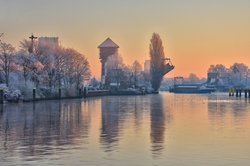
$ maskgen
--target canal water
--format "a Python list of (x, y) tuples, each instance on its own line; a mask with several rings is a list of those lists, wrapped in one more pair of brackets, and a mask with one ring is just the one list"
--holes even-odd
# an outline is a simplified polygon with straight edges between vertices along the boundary
[(229, 98), (227, 94), (193, 95), (162, 93), (158, 95), (134, 96), (117, 96), (94, 98), (90, 98), (85, 101), (81, 100), (45, 101), (41, 102), (17, 104), (7, 104), (1, 107), (0, 112), (0, 166), (17, 165), (80, 165), (93, 166), (97, 165), (108, 166), (158, 166), (162, 165), (179, 166), (187, 165), (194, 166), (222, 166), (249, 165), (250, 161), (250, 99), (240, 98)]

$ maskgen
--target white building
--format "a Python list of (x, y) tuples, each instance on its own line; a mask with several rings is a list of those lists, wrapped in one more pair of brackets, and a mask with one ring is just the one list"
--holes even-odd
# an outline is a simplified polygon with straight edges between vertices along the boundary
[(38, 48), (41, 50), (48, 50), (52, 51), (58, 48), (59, 44), (59, 38), (57, 37), (39, 37), (38, 40)]

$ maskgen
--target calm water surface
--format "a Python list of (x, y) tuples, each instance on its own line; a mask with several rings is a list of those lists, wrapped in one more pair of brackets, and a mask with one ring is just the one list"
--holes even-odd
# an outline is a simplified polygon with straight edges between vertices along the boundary
[(221, 166), (249, 165), (250, 161), (250, 100), (230, 98), (225, 94), (199, 95), (178, 95), (166, 93), (162, 93), (158, 95), (112, 97), (92, 98), (85, 101), (81, 100), (73, 100), (51, 101), (21, 104), (12, 104), (4, 105), (0, 110), (0, 165), (80, 165), (124, 166), (131, 165), (139, 166), (178, 165), (202, 166), (206, 165)]

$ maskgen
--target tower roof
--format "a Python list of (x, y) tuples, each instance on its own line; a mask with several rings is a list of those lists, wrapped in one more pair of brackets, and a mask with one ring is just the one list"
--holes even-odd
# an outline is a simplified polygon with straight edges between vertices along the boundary
[(118, 48), (120, 47), (109, 38), (107, 38), (104, 42), (99, 45), (98, 48), (112, 47), (113, 48)]

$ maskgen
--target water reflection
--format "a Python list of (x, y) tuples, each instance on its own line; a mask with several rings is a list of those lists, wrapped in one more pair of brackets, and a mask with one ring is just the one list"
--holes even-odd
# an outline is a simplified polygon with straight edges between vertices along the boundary
[(192, 165), (248, 165), (249, 161), (250, 146), (249, 145), (250, 100), (230, 98), (226, 95), (177, 95), (166, 93), (162, 93), (158, 95), (132, 96), (113, 96), (87, 99), (87, 101), (73, 100), (52, 101), (18, 104), (10, 104), (0, 107), (0, 165), (95, 165), (139, 165), (164, 165), (167, 163), (170, 165), (184, 165), (188, 163)]
[(125, 121), (126, 121), (134, 119), (134, 126), (130, 126), (136, 130), (140, 130), (142, 115), (146, 109), (145, 108), (145, 103), (147, 98), (136, 96), (129, 97), (125, 96), (118, 96), (116, 97), (106, 97), (101, 99), (101, 125), (100, 142), (105, 152), (110, 152), (116, 150), (118, 147), (118, 143), (122, 136), (123, 131), (128, 128), (124, 125)]
[(246, 111), (248, 110), (247, 108), (249, 107), (250, 99), (238, 98), (232, 98), (228, 97), (225, 95), (210, 95), (212, 96), (208, 96), (208, 109), (210, 117), (213, 117), (213, 115), (222, 117), (227, 115), (228, 113), (232, 114), (236, 119), (237, 117), (238, 116), (245, 116)]
[[(109, 152), (114, 151), (118, 149), (119, 142), (123, 137), (123, 130), (126, 130), (125, 122), (127, 125), (128, 121), (134, 119), (134, 126), (129, 126), (134, 128), (135, 132), (140, 131), (140, 126), (143, 119), (143, 115), (150, 111), (150, 129), (151, 151), (153, 156), (158, 157), (160, 156), (164, 148), (165, 123), (170, 121), (170, 110), (164, 110), (162, 95), (152, 95), (145, 97), (122, 97), (102, 98), (102, 117), (100, 138), (100, 142), (105, 152)], [(167, 113), (167, 120), (165, 117)]]
[(162, 97), (159, 95), (155, 95), (151, 97), (150, 112), (151, 130), (150, 135), (152, 147), (151, 148), (153, 156), (156, 157), (160, 155), (163, 149), (164, 142), (165, 124), (165, 118), (162, 100)]
[(102, 144), (105, 151), (113, 151), (117, 145), (117, 144), (119, 137), (119, 125), (121, 122), (121, 113), (120, 107), (121, 101), (119, 97), (115, 98), (111, 98), (113, 99), (107, 98), (102, 99), (102, 108), (101, 106), (102, 122), (100, 140), (101, 144)]
[(247, 118), (245, 118), (249, 116), (249, 111), (250, 109), (249, 104), (250, 100), (249, 99), (241, 98), (229, 97), (225, 95), (211, 95), (213, 96), (208, 96), (208, 116), (212, 126), (213, 126), (215, 131), (220, 132), (224, 131), (224, 129), (228, 129), (228, 126), (231, 126), (231, 129), (236, 132), (241, 132), (241, 134), (245, 127), (244, 126), (247, 122)]
[[(2, 157), (10, 157), (14, 154), (24, 156), (36, 156), (38, 159), (40, 156), (52, 154), (56, 152), (60, 153), (67, 149), (69, 144), (73, 148), (77, 148), (79, 144), (83, 143), (84, 139), (80, 139), (88, 136), (88, 125), (83, 125), (84, 121), (79, 119), (83, 116), (81, 110), (81, 102), (65, 102), (53, 101), (53, 103), (49, 102), (47, 104), (41, 103), (32, 103), (20, 105), (9, 105), (1, 111), (0, 122), (0, 141), (3, 145), (0, 147), (0, 151), (5, 150), (7, 156), (0, 155)], [(32, 160), (36, 160), (33, 157)]]

